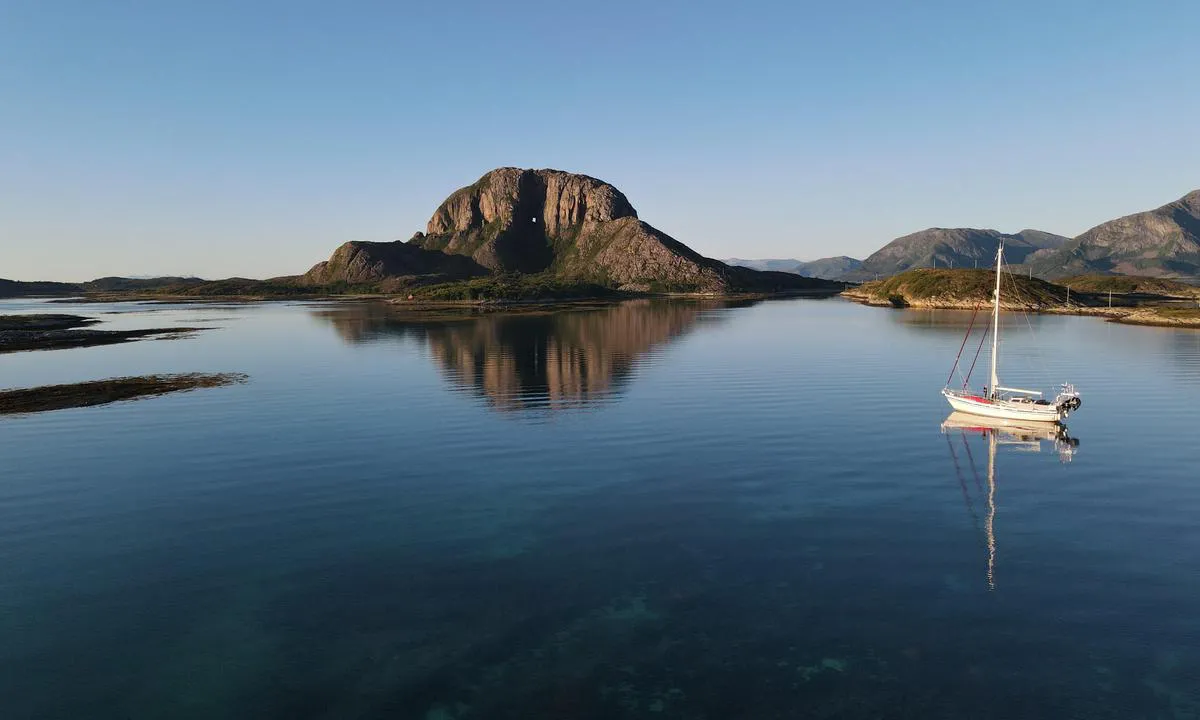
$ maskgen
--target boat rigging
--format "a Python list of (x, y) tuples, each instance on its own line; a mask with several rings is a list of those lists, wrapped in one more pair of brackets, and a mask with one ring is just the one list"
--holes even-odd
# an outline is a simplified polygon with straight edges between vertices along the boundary
[(974, 315), (942, 394), (955, 411), (995, 418), (1024, 421), (1057, 423), (1064, 420), (1081, 405), (1080, 394), (1071, 383), (1063, 383), (1053, 401), (1044, 398), (1041, 391), (1021, 389), (1002, 386), (998, 377), (999, 317), (1001, 302), (1001, 280), (1003, 260), (1003, 243), (997, 248), (995, 288), (993, 295), (992, 324), (980, 340), (980, 350), (989, 331), (992, 337), (989, 383), (980, 394), (968, 388), (973, 362), (960, 388), (951, 388), (950, 384), (974, 324)]

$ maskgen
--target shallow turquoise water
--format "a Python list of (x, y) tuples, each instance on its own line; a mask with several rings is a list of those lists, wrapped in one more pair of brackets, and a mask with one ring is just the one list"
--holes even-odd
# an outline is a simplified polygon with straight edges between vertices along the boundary
[(151, 372), (236, 371), (251, 375), (248, 385), (0, 421), (0, 715), (6, 718), (574, 718), (962, 718), (1179, 718), (1200, 716), (1200, 454), (1194, 440), (1200, 397), (1200, 333), (1113, 325), (1085, 317), (1006, 318), (1003, 380), (1020, 387), (1073, 380), (1084, 393), (1084, 408), (1069, 421), (1077, 452), (1063, 463), (1051, 443), (998, 444), (989, 491), (987, 435), (940, 428), (948, 410), (939, 394), (968, 318), (963, 314), (871, 309), (833, 299), (733, 305), (641, 301), (611, 308), (535, 315), (413, 321), (371, 305), (70, 306), (0, 301), (0, 310), (98, 314), (116, 327), (211, 324), (195, 338), (76, 350), (0, 355), (0, 386), (21, 386)]

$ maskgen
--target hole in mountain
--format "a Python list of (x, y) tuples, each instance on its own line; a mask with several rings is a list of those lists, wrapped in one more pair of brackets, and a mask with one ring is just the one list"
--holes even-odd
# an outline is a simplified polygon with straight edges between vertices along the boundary
[(535, 172), (526, 172), (520, 176), (517, 197), (513, 209), (512, 224), (496, 240), (496, 251), (499, 263), (505, 270), (529, 273), (541, 272), (549, 267), (553, 258), (550, 240), (546, 235), (546, 227), (539, 219), (546, 202), (546, 187)]

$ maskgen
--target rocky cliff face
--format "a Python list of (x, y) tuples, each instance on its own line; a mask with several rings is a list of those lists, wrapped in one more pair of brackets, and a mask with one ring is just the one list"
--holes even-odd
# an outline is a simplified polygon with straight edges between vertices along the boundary
[(626, 197), (612, 185), (588, 176), (555, 171), (503, 168), (488, 173), (474, 184), (456, 191), (436, 210), (424, 233), (410, 241), (421, 248), (466, 256), (492, 271), (533, 273), (549, 271), (562, 278), (633, 289), (690, 289), (720, 292), (728, 283), (723, 264), (703, 257), (640, 220)]
[(625, 290), (698, 292), (765, 291), (835, 287), (831, 284), (784, 273), (760, 273), (705, 258), (678, 241), (638, 219), (636, 211), (626, 197), (612, 185), (592, 177), (553, 170), (502, 168), (489, 172), (473, 184), (455, 191), (437, 208), (424, 231), (405, 243), (347, 243), (328, 262), (316, 265), (305, 277), (305, 283), (364, 282), (399, 276), (446, 279), (481, 273), (545, 273), (567, 281), (592, 283)]
[(423, 235), (419, 234), (410, 242), (425, 249), (468, 256), (480, 265), (496, 272), (536, 273), (549, 269), (555, 258), (555, 242), (559, 245), (606, 222), (628, 217), (636, 218), (636, 212), (623, 194), (610, 185), (591, 177), (552, 170), (525, 170), (514, 168), (503, 168), (487, 173), (475, 183), (455, 192), (435, 211)]
[(629, 201), (615, 187), (591, 177), (552, 170), (523, 170), (515, 168), (502, 168), (488, 173), (475, 183), (452, 194), (435, 212), (427, 225), (425, 235), (414, 239), (414, 243), (426, 249), (472, 256), (480, 265), (499, 271), (535, 272), (546, 269), (552, 260), (547, 241), (559, 240), (584, 228), (593, 228), (601, 223), (637, 215)]
[(1084, 273), (1121, 274), (1192, 278), (1200, 277), (1200, 189), (1176, 201), (1156, 209), (1122, 217), (1094, 227), (1055, 251), (1039, 253), (1028, 261), (1035, 272), (1052, 278)]

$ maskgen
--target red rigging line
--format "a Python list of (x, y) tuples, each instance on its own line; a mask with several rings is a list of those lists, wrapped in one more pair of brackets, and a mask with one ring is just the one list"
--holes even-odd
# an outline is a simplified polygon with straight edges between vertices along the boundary
[(966, 342), (971, 332), (980, 306), (978, 301), (975, 307), (967, 330), (949, 375), (945, 385), (948, 387), (958, 366)]
[(972, 363), (964, 380), (963, 388), (966, 389), (969, 383), (970, 377), (977, 362), (983, 346), (991, 330), (991, 325), (985, 327), (985, 331), (981, 337), (980, 343)]

